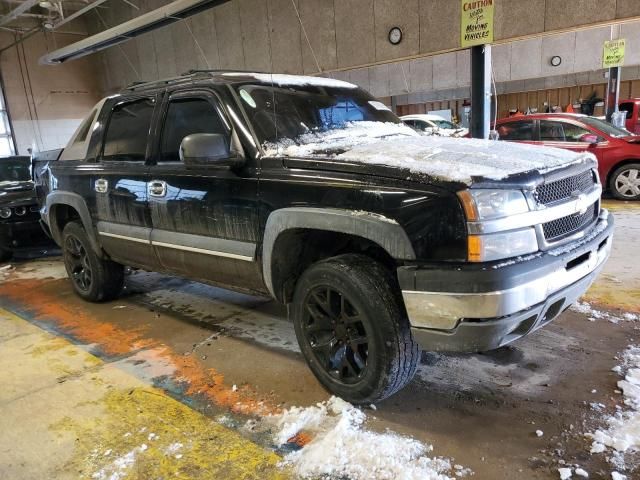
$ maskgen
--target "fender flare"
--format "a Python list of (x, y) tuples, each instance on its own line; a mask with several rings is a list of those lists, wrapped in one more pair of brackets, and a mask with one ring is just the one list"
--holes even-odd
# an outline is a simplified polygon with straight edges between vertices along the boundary
[(277, 298), (273, 283), (272, 272), (273, 253), (278, 237), (287, 230), (296, 229), (310, 229), (328, 231), (352, 235), (367, 239), (375, 243), (385, 250), (392, 258), (400, 260), (415, 260), (416, 256), (412, 244), (403, 228), (394, 220), (381, 215), (370, 212), (327, 208), (301, 207), (292, 207), (275, 210), (269, 216), (266, 223), (262, 251), (262, 265), (265, 284), (272, 295)]
[(62, 231), (59, 230), (56, 219), (52, 217), (53, 207), (60, 205), (65, 205), (71, 207), (77, 211), (79, 215), (84, 228), (94, 250), (98, 255), (102, 256), (102, 249), (87, 206), (85, 200), (80, 195), (70, 192), (56, 191), (48, 194), (46, 200), (46, 215), (45, 222), (48, 226), (54, 240), (60, 245), (62, 241)]

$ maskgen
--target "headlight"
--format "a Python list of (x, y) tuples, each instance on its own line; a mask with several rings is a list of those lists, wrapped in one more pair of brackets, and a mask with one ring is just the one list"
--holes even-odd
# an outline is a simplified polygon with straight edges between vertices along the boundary
[(0, 218), (4, 219), (8, 219), (11, 215), (12, 213), (10, 208), (6, 207), (0, 207)]
[(14, 211), (17, 216), (24, 216), (27, 212), (27, 208), (24, 206), (18, 206), (20, 207), (15, 207)]
[(505, 190), (479, 189), (477, 190), (465, 190), (458, 193), (459, 198), (462, 202), (466, 216), (468, 221), (473, 221), (494, 219), (506, 217), (517, 214), (528, 212), (529, 210), (528, 204), (522, 192), (517, 190)]
[(486, 235), (470, 235), (468, 238), (468, 260), (472, 262), (489, 262), (505, 258), (509, 258), (531, 253), (538, 251), (538, 247), (537, 240), (534, 228), (527, 228), (508, 232)]

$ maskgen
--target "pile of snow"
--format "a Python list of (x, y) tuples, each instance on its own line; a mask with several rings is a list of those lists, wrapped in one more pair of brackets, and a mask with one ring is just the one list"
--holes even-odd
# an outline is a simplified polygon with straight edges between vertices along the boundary
[(605, 419), (608, 428), (598, 430), (594, 433), (587, 434), (593, 441), (591, 448), (591, 453), (600, 453), (605, 451), (609, 448), (615, 450), (612, 459), (614, 464), (622, 469), (625, 467), (624, 454), (640, 452), (640, 346), (629, 346), (622, 356), (622, 364), (612, 370), (624, 375), (624, 379), (618, 382), (618, 388), (623, 392), (625, 408), (617, 405), (617, 412)]
[(0, 280), (1, 280), (8, 277), (13, 270), (13, 266), (9, 264), (1, 266), (0, 267)]
[(589, 321), (604, 320), (617, 324), (623, 321), (640, 321), (640, 315), (627, 312), (624, 313), (619, 316), (611, 313), (601, 311), (596, 309), (586, 302), (576, 302), (571, 308), (571, 310), (588, 316)]
[[(120, 480), (125, 478), (129, 475), (131, 467), (135, 464), (137, 456), (148, 449), (147, 444), (142, 444), (142, 445), (113, 460), (111, 463), (98, 471), (92, 474), (91, 478), (98, 480)], [(103, 454), (108, 457), (112, 452), (109, 450)]]
[(573, 478), (574, 474), (575, 476), (585, 478), (589, 478), (588, 472), (583, 469), (579, 467), (574, 468), (570, 467), (561, 467), (563, 468), (558, 468), (558, 472), (561, 480), (565, 480)]
[(453, 466), (448, 459), (426, 456), (434, 448), (411, 438), (401, 436), (392, 432), (378, 433), (367, 430), (364, 426), (366, 415), (360, 410), (338, 398), (333, 397), (327, 401), (308, 408), (293, 407), (278, 415), (267, 417), (264, 421), (270, 425), (275, 443), (279, 446), (287, 444), (295, 437), (303, 436), (310, 439), (301, 449), (287, 454), (283, 460), (283, 466), (290, 466), (298, 476), (305, 479), (326, 478), (332, 479), (347, 478), (353, 480), (450, 480), (452, 475), (460, 477), (472, 474), (470, 470), (458, 465)]

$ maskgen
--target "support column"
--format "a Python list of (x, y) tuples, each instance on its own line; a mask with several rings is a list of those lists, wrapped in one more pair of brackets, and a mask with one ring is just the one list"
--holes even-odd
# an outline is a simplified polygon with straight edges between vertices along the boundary
[(605, 104), (606, 118), (607, 122), (611, 122), (612, 116), (613, 113), (618, 110), (620, 83), (621, 67), (609, 68), (608, 75), (608, 80)]
[(491, 74), (492, 70), (491, 45), (471, 46), (471, 109), (470, 132), (472, 138), (488, 139), (490, 130), (491, 100)]

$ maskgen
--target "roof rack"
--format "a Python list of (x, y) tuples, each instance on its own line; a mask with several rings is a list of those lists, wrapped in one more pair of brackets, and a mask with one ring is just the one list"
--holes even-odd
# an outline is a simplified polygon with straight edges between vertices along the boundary
[(181, 75), (182, 76), (187, 76), (191, 75), (200, 74), (235, 73), (260, 74), (267, 74), (270, 72), (265, 72), (254, 70), (227, 69), (191, 69)]
[(144, 88), (149, 88), (149, 87), (166, 85), (176, 81), (183, 80), (186, 78), (182, 76), (174, 77), (152, 81), (145, 82), (137, 81), (133, 82), (127, 86), (122, 90), (126, 91), (132, 91)]
[(229, 73), (264, 74), (268, 74), (268, 72), (251, 71), (230, 69), (192, 69), (181, 74), (180, 76), (146, 82), (144, 81), (135, 81), (125, 87), (122, 91), (132, 91), (149, 88), (162, 86), (185, 80), (189, 77), (199, 75), (209, 75)]

